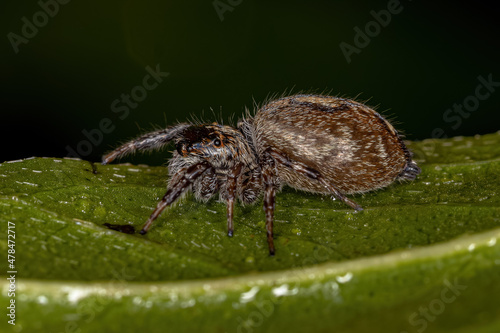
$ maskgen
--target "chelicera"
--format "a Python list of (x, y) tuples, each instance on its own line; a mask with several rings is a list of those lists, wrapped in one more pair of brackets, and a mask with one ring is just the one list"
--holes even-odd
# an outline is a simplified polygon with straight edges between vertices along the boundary
[(140, 233), (145, 234), (164, 209), (173, 203), (186, 191), (190, 189), (198, 200), (207, 201), (218, 193), (220, 198), (227, 202), (227, 224), (228, 236), (233, 236), (234, 224), (233, 210), (236, 199), (245, 204), (256, 203), (263, 193), (263, 203), (266, 221), (267, 239), (270, 255), (274, 255), (273, 226), (276, 193), (285, 185), (308, 192), (332, 196), (359, 212), (362, 207), (345, 195), (363, 193), (385, 187), (397, 180), (413, 180), (420, 171), (401, 137), (390, 123), (371, 108), (352, 100), (328, 96), (312, 95), (295, 95), (274, 100), (262, 106), (254, 115), (248, 114), (238, 124), (236, 128), (216, 123), (199, 124), (187, 122), (146, 134), (124, 144), (103, 157), (103, 165), (130, 153), (161, 148), (173, 141), (176, 147), (168, 166), (170, 178), (166, 193), (142, 228)]

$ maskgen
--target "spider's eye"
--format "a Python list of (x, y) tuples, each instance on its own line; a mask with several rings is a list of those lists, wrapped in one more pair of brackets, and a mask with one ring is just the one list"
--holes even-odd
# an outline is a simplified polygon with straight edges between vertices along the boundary
[(213, 145), (216, 147), (220, 147), (221, 145), (221, 141), (219, 139), (215, 139), (213, 142)]

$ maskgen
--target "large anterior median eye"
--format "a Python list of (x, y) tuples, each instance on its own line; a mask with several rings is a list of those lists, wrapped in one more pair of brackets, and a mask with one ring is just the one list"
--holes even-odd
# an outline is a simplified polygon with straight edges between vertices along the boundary
[(215, 139), (213, 142), (213, 145), (216, 147), (220, 147), (221, 145), (221, 141), (219, 139)]

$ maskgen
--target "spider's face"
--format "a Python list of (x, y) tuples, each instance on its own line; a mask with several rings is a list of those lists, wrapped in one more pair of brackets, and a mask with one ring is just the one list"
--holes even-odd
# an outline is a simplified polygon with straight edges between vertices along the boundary
[(227, 165), (231, 163), (239, 153), (238, 145), (242, 138), (238, 131), (228, 126), (215, 124), (211, 125), (194, 125), (185, 129), (182, 134), (177, 140), (176, 145), (177, 152), (183, 157), (196, 156), (207, 160), (214, 165)]

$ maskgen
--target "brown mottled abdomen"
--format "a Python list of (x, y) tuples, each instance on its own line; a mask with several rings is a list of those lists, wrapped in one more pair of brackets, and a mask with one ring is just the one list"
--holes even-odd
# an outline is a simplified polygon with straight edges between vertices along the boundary
[[(362, 104), (346, 99), (325, 96), (305, 95), (297, 95), (276, 100), (264, 105), (254, 118), (255, 131), (258, 155), (262, 154), (269, 146), (285, 154), (291, 159), (301, 162), (318, 171), (339, 190), (345, 194), (365, 192), (387, 186), (399, 177), (411, 161), (410, 153), (392, 125), (375, 111)], [(320, 193), (330, 193), (321, 185), (315, 181), (297, 173), (282, 165), (278, 165), (278, 173), (281, 181), (295, 188)]]

